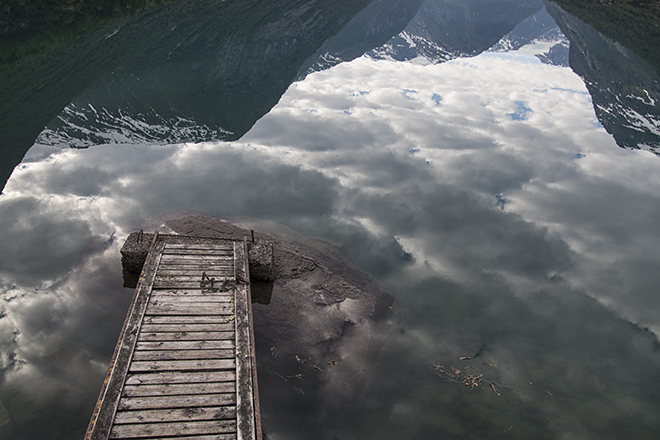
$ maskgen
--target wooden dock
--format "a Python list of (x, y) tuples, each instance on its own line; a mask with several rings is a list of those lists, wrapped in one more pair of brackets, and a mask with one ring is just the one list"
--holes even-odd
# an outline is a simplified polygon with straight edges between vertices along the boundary
[(155, 234), (102, 390), (86, 435), (86, 439), (261, 440), (261, 431), (251, 314), (247, 242), (243, 241)]

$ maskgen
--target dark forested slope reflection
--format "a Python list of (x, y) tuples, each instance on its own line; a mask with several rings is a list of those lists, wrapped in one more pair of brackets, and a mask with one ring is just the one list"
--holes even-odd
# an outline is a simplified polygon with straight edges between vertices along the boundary
[[(100, 2), (90, 9), (89, 2), (75, 4), (58, 2), (33, 2), (11, 1), (0, 5), (0, 115), (0, 178), (3, 186), (11, 173), (46, 124), (62, 110), (77, 94), (130, 56), (129, 46), (135, 50), (151, 43), (149, 32), (168, 23), (166, 19), (156, 22), (143, 19), (157, 1), (135, 1), (129, 10), (110, 11), (105, 8), (113, 1)], [(123, 32), (118, 35), (114, 31), (121, 28)]]
[[(371, 57), (406, 60), (422, 57), (433, 63), (477, 54), (489, 49), (514, 49), (516, 43), (509, 39), (510, 47), (502, 47), (501, 38), (531, 17), (538, 25), (536, 14), (544, 6), (541, 0), (454, 1), (450, 0), (388, 0), (349, 2), (292, 1), (224, 2), (179, 0), (174, 2), (145, 2), (135, 15), (88, 16), (80, 35), (56, 30), (66, 37), (53, 38), (49, 43), (34, 38), (21, 40), (3, 35), (0, 42), (5, 50), (0, 75), (4, 87), (1, 106), (0, 149), (3, 166), (1, 179), (5, 180), (40, 132), (39, 144), (80, 147), (109, 143), (164, 143), (237, 140), (276, 103), (293, 80), (368, 53)], [(656, 103), (660, 95), (654, 59), (640, 60), (632, 52), (650, 54), (649, 49), (628, 51), (550, 3), (545, 3), (572, 43), (571, 65), (584, 79), (593, 97), (597, 116), (622, 147), (656, 150), (660, 144), (660, 123)], [(566, 48), (558, 44), (556, 53), (549, 52), (546, 57), (562, 60)], [(646, 19), (637, 24), (641, 35), (652, 33)], [(65, 30), (70, 21), (62, 19), (61, 27)]]
[(621, 44), (653, 66), (656, 72), (660, 73), (660, 53), (657, 49), (660, 38), (660, 3), (656, 0), (548, 0), (559, 5), (567, 12), (577, 17), (600, 32), (605, 37)]
[[(381, 45), (369, 54), (373, 57), (390, 56), (395, 59), (409, 59), (411, 50), (396, 42), (410, 34), (425, 50), (418, 55), (442, 59), (477, 55), (493, 45), (523, 20), (542, 8), (541, 0), (499, 0), (486, 4), (481, 0), (456, 3), (448, 0), (427, 0), (423, 2), (403, 2), (399, 0), (374, 1), (337, 34), (360, 5), (337, 10), (324, 3), (322, 7), (310, 3), (248, 8), (244, 11), (226, 10), (225, 6), (201, 6), (187, 12), (186, 17), (157, 39), (157, 45), (143, 50), (75, 98), (39, 137), (38, 142), (47, 145), (67, 145), (78, 148), (107, 143), (127, 143), (146, 142), (167, 143), (238, 139), (276, 103), (295, 77), (310, 71), (326, 69), (340, 62), (351, 60)], [(258, 9), (257, 17), (243, 14)], [(247, 24), (236, 26), (236, 19)]]
[[(570, 60), (571, 68), (583, 78), (593, 100), (596, 115), (607, 131), (613, 135), (620, 147), (634, 149), (642, 148), (660, 154), (660, 106), (660, 78), (657, 71), (651, 63), (658, 64), (657, 58), (649, 57), (645, 60), (636, 55), (637, 47), (624, 47), (619, 43), (606, 37), (597, 30), (580, 19), (566, 12), (552, 2), (547, 2), (549, 11), (571, 43)], [(636, 23), (640, 34), (654, 31), (644, 27), (644, 20)], [(639, 53), (649, 53), (645, 49)]]
[(60, 118), (53, 121), (42, 138), (43, 142), (78, 147), (121, 141), (193, 142), (217, 139), (237, 139), (274, 105), (292, 81), (299, 67), (320, 45), (343, 27), (369, 1), (236, 1), (228, 2), (180, 0), (166, 3), (137, 15), (95, 28), (65, 44), (3, 64), (0, 74), (8, 98), (0, 109), (3, 121), (0, 143), (3, 153), (8, 152), (4, 174), (8, 175), (46, 124), (66, 106)]

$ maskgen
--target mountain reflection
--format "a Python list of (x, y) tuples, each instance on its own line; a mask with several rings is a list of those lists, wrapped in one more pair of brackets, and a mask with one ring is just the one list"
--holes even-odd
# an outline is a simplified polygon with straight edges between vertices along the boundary
[(621, 147), (633, 149), (641, 148), (660, 154), (660, 112), (657, 105), (660, 100), (660, 79), (656, 70), (647, 62), (641, 59), (630, 50), (607, 38), (577, 18), (565, 12), (552, 3), (548, 3), (550, 12), (571, 42), (571, 51), (570, 64), (574, 71), (583, 78), (592, 97), (597, 116), (608, 132), (612, 134)]
[[(267, 439), (590, 438), (655, 438), (660, 429), (657, 417), (660, 369), (657, 220), (660, 215), (660, 160), (642, 148), (654, 141), (631, 126), (653, 133), (653, 76), (641, 63), (627, 64), (636, 80), (620, 79), (621, 90), (611, 87), (623, 62), (632, 56), (550, 2), (501, 0), (403, 2), (383, 0), (343, 11), (335, 1), (318, 10), (319, 3), (293, 2), (278, 15), (279, 1), (245, 33), (214, 26), (244, 17), (242, 8), (221, 18), (193, 16), (154, 34), (153, 53), (124, 62), (84, 88), (46, 128), (7, 183), (0, 200), (0, 370), (0, 439), (82, 438), (130, 300), (130, 292), (122, 288), (118, 248), (129, 232), (145, 225), (141, 218), (176, 210), (197, 211), (220, 217), (246, 216), (273, 220), (306, 234), (343, 243), (351, 259), (396, 298), (387, 328), (378, 328), (385, 343), (375, 362), (365, 363), (360, 384), (330, 383), (314, 376), (323, 392), (311, 396), (297, 392), (266, 368), (258, 371)], [(433, 366), (483, 372), (483, 386), (473, 388), (444, 380)], [(345, 360), (363, 359), (368, 348), (355, 343), (340, 354)], [(647, 122), (634, 126), (632, 119), (604, 118), (616, 103), (618, 116), (643, 115)], [(610, 71), (601, 67), (613, 49), (623, 58), (611, 56)], [(192, 2), (174, 2), (165, 8), (194, 7)], [(204, 2), (200, 8), (227, 7), (226, 3)], [(87, 150), (61, 147), (98, 145)]]
[[(80, 148), (108, 143), (134, 143), (138, 142), (171, 143), (237, 139), (274, 105), (293, 79), (300, 64), (362, 8), (369, 0), (346, 2), (308, 1), (236, 1), (228, 2), (179, 0), (160, 4), (144, 11), (109, 23), (104, 21), (65, 44), (38, 42), (46, 50), (30, 52), (31, 39), (16, 51), (29, 51), (23, 58), (3, 63), (0, 72), (8, 95), (0, 108), (3, 124), (0, 130), (0, 151), (4, 156), (4, 181), (46, 124), (39, 141), (47, 144)], [(10, 34), (0, 41), (8, 46), (13, 41)]]
[[(594, 101), (594, 107), (600, 121), (621, 147), (655, 151), (660, 144), (660, 118), (655, 103), (660, 97), (657, 74), (651, 66), (550, 2), (546, 2), (553, 17), (549, 16), (540, 0), (501, 0), (485, 4), (483, 0), (470, 0), (459, 4), (445, 0), (428, 0), (418, 3), (390, 0), (373, 2), (356, 16), (335, 37), (330, 37), (339, 27), (328, 28), (320, 23), (331, 18), (329, 13), (320, 14), (314, 23), (298, 21), (294, 7), (284, 19), (250, 27), (250, 33), (236, 33), (233, 27), (207, 23), (208, 19), (223, 13), (224, 9), (197, 8), (190, 20), (172, 27), (171, 32), (155, 39), (160, 49), (147, 48), (77, 96), (37, 139), (40, 144), (81, 148), (109, 143), (172, 143), (238, 139), (277, 102), (294, 78), (302, 79), (308, 74), (354, 59), (367, 53), (373, 58), (438, 63), (461, 57), (475, 56), (489, 49), (501, 51), (515, 49), (534, 39), (539, 40), (543, 32), (559, 32), (552, 17), (558, 21), (572, 46), (570, 65), (585, 81)], [(557, 46), (545, 52), (546, 62), (563, 64), (569, 43), (561, 44), (559, 34), (554, 36)]]

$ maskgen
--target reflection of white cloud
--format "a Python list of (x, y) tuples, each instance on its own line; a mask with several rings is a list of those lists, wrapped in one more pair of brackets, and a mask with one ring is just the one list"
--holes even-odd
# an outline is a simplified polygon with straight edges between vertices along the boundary
[[(642, 169), (631, 175), (657, 176), (657, 164), (642, 153), (621, 150), (601, 127), (593, 125), (594, 116), (590, 98), (582, 81), (568, 69), (540, 63), (534, 56), (524, 53), (491, 54), (429, 66), (374, 61), (362, 58), (313, 75), (291, 88), (272, 112), (261, 120), (243, 140), (268, 145), (267, 154), (278, 155), (283, 151), (304, 151), (290, 157), (306, 168), (316, 169), (352, 188), (401, 197), (399, 183), (410, 179), (420, 186), (419, 176), (446, 183), (454, 188), (463, 188), (492, 203), (492, 197), (507, 191), (506, 211), (541, 227), (547, 227), (552, 236), (569, 242), (574, 250), (587, 258), (596, 243), (615, 242), (625, 233), (625, 227), (612, 236), (597, 225), (621, 218), (621, 212), (640, 212), (631, 195), (644, 191), (643, 187), (657, 188), (656, 179), (629, 179), (632, 170)], [(660, 325), (627, 297), (628, 293), (616, 292), (592, 284), (584, 274), (572, 273), (572, 280), (593, 295), (609, 301), (635, 321), (643, 316), (647, 325)], [(296, 130), (277, 130), (277, 126), (290, 126), (285, 119), (305, 107), (314, 107), (317, 113), (294, 123), (306, 126), (310, 132), (329, 134), (310, 144)], [(598, 183), (612, 189), (612, 181), (626, 180), (611, 203), (593, 199), (598, 189), (590, 183), (595, 175), (606, 176), (607, 182)], [(404, 168), (411, 167), (411, 173), (377, 179), (381, 157)], [(334, 111), (345, 106), (346, 96), (353, 98), (350, 118)], [(609, 261), (621, 261), (624, 255), (616, 256), (616, 247), (607, 246)], [(498, 267), (504, 260), (499, 251), (492, 253), (491, 266)], [(409, 243), (429, 241), (427, 235), (408, 237)], [(356, 96), (355, 90), (364, 89), (367, 83), (372, 93)], [(652, 216), (637, 216), (638, 228)], [(350, 159), (341, 160), (342, 151), (351, 150)], [(418, 195), (420, 206), (433, 202)], [(640, 202), (645, 206), (658, 206), (649, 199)], [(360, 221), (365, 224), (366, 214), (361, 210)], [(569, 160), (580, 153), (580, 163)], [(436, 234), (440, 231), (423, 230), (424, 234)], [(641, 248), (631, 241), (630, 250)], [(371, 215), (383, 215), (382, 211), (373, 211)], [(601, 260), (596, 267), (607, 267)], [(424, 261), (434, 260), (424, 254)], [(430, 99), (410, 99), (425, 96)]]
[[(115, 342), (131, 297), (130, 292), (122, 288), (117, 243), (111, 244), (99, 240), (89, 244), (74, 266), (70, 261), (68, 274), (60, 274), (57, 282), (44, 288), (35, 289), (15, 284), (12, 288), (3, 287), (5, 295), (0, 305), (0, 345), (1, 349), (0, 370), (4, 385), (0, 389), (0, 400), (8, 412), (14, 425), (28, 431), (35, 430), (39, 438), (75, 438), (83, 434), (85, 420), (95, 402)], [(40, 279), (39, 274), (34, 274), (34, 278)]]
[[(605, 250), (610, 262), (623, 261), (637, 249), (652, 249), (654, 239), (614, 246), (626, 233), (626, 221), (618, 228), (607, 228), (608, 218), (615, 224), (624, 212), (636, 212), (654, 204), (657, 166), (642, 153), (619, 150), (602, 128), (594, 126), (590, 99), (581, 80), (567, 69), (543, 64), (531, 56), (516, 54), (485, 54), (479, 57), (426, 66), (359, 59), (309, 76), (304, 82), (296, 83), (241, 142), (168, 146), (126, 146), (37, 154), (16, 171), (7, 185), (3, 201), (6, 228), (42, 227), (46, 237), (61, 237), (44, 256), (60, 252), (61, 271), (73, 262), (82, 235), (125, 234), (121, 226), (129, 219), (169, 209), (201, 210), (220, 215), (247, 214), (294, 219), (317, 211), (354, 220), (376, 236), (404, 236), (433, 267), (462, 266), (470, 255), (488, 266), (484, 269), (510, 271), (506, 267), (520, 266), (509, 252), (513, 235), (496, 232), (515, 223), (546, 241), (561, 239), (599, 268), (605, 264), (588, 253)], [(606, 298), (614, 305), (622, 294), (597, 289), (575, 272), (573, 281), (594, 295)], [(502, 213), (493, 214), (497, 207), (492, 198), (506, 193), (507, 203)], [(610, 203), (593, 198), (605, 187), (616, 193)], [(638, 230), (644, 229), (647, 216), (635, 216), (633, 222)], [(626, 310), (633, 320), (642, 315), (639, 309)], [(11, 240), (16, 250), (34, 246)], [(470, 243), (469, 238), (482, 235), (484, 243)], [(634, 303), (626, 299), (618, 307), (630, 307)], [(27, 223), (16, 216), (21, 212), (31, 220)], [(46, 261), (35, 265), (37, 273), (46, 266)], [(562, 269), (555, 263), (547, 273)], [(626, 258), (616, 252), (626, 248)], [(433, 249), (432, 243), (445, 243)]]
[[(593, 269), (605, 267), (603, 249), (610, 263), (624, 261), (640, 246), (630, 241), (625, 256), (616, 254), (615, 240), (625, 235), (625, 228), (606, 228), (608, 218), (618, 222), (622, 212), (637, 212), (655, 197), (657, 166), (642, 154), (618, 149), (603, 129), (590, 123), (595, 117), (583, 82), (568, 69), (546, 65), (519, 54), (485, 54), (479, 57), (426, 66), (359, 59), (309, 76), (304, 82), (293, 84), (274, 109), (254, 126), (241, 142), (151, 147), (125, 146), (53, 153), (48, 159), (31, 161), (15, 172), (6, 189), (4, 204), (17, 203), (25, 193), (31, 194), (32, 212), (52, 212), (47, 230), (54, 231), (52, 221), (66, 211), (65, 226), (75, 219), (90, 226), (90, 234), (124, 233), (121, 225), (132, 218), (172, 209), (200, 210), (220, 215), (248, 214), (292, 219), (323, 211), (337, 218), (353, 219), (377, 237), (395, 235), (411, 242), (430, 267), (457, 267), (469, 274), (471, 267), (464, 264), (469, 257), (486, 265), (485, 270), (518, 271), (527, 266), (515, 263), (513, 235), (496, 231), (522, 221), (530, 225), (517, 227), (517, 234), (534, 224), (541, 241), (563, 240), (586, 261), (593, 258)], [(621, 293), (611, 291), (575, 272), (571, 279), (591, 293), (625, 309), (632, 320), (652, 318)], [(616, 194), (610, 204), (596, 199), (592, 195), (618, 181)], [(497, 194), (506, 194), (507, 202), (503, 214), (493, 214)], [(54, 248), (74, 254), (76, 240), (68, 239)], [(564, 273), (557, 253), (554, 264), (544, 272)], [(637, 230), (643, 229), (647, 216), (636, 216)], [(655, 241), (643, 238), (641, 249), (653, 248)], [(484, 243), (471, 243), (469, 239), (483, 235)], [(648, 195), (633, 206), (640, 190)], [(67, 235), (82, 233), (67, 226)], [(399, 211), (411, 214), (407, 223)], [(535, 241), (520, 240), (520, 248)], [(67, 266), (72, 258), (57, 258)], [(5, 222), (18, 225), (16, 217)], [(580, 161), (570, 159), (581, 153)]]
[[(22, 359), (50, 358), (47, 341), (66, 341), (74, 330), (93, 328), (86, 320), (93, 288), (110, 283), (99, 274), (101, 265), (119, 264), (117, 254), (86, 263), (86, 246), (96, 249), (114, 232), (123, 239), (130, 220), (169, 210), (197, 210), (220, 216), (245, 215), (267, 218), (341, 241), (386, 285), (395, 288), (401, 310), (414, 310), (413, 327), (396, 342), (417, 362), (433, 362), (426, 350), (450, 347), (443, 355), (454, 358), (462, 349), (475, 353), (488, 341), (490, 354), (535, 377), (570, 379), (583, 365), (592, 366), (615, 338), (617, 351), (633, 340), (625, 359), (645, 359), (647, 339), (617, 321), (614, 313), (583, 297), (585, 292), (630, 319), (659, 332), (656, 255), (660, 242), (655, 223), (660, 216), (660, 161), (646, 153), (619, 149), (603, 128), (595, 125), (592, 105), (582, 81), (567, 69), (545, 65), (527, 58), (491, 55), (427, 66), (360, 59), (308, 76), (304, 82), (293, 84), (277, 105), (240, 142), (161, 146), (122, 145), (79, 151), (35, 151), (11, 178), (0, 201), (4, 281), (7, 295), (15, 295), (0, 322), (0, 342), (14, 346)], [(575, 334), (588, 335), (598, 349), (573, 341)], [(27, 276), (38, 286), (50, 286), (41, 297), (33, 291)], [(48, 311), (61, 311), (62, 321), (52, 323)], [(50, 323), (62, 339), (46, 339)], [(91, 295), (78, 306), (78, 291)], [(83, 342), (77, 353), (85, 353), (92, 343)], [(392, 362), (400, 361), (400, 352), (391, 353)], [(525, 118), (510, 117), (524, 109)], [(612, 325), (606, 337), (596, 336)], [(407, 387), (399, 397), (409, 399)], [(503, 194), (507, 203), (496, 203)], [(588, 353), (575, 352), (576, 345)]]

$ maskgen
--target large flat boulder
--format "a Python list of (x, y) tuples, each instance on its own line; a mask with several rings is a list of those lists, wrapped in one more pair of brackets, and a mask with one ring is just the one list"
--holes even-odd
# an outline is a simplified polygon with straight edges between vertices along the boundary
[(389, 314), (395, 298), (381, 289), (371, 276), (351, 263), (341, 245), (324, 239), (305, 236), (273, 222), (246, 218), (221, 219), (201, 214), (175, 213), (143, 222), (144, 227), (158, 228), (163, 232), (198, 236), (247, 237), (250, 244), (250, 264), (257, 360), (264, 427), (268, 432), (269, 420), (277, 420), (277, 424), (288, 423), (280, 419), (294, 417), (298, 410), (302, 413), (323, 414), (357, 398), (367, 381), (384, 342)]

